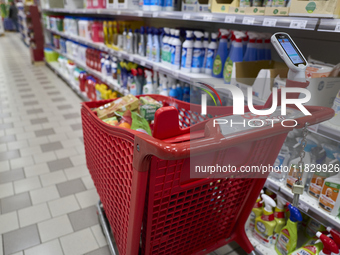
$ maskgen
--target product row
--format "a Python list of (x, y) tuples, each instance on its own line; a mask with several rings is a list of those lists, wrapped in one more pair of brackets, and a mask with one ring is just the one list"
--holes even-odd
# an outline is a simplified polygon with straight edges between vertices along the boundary
[(248, 234), (254, 238), (260, 244), (272, 250), (271, 254), (285, 255), (289, 254), (294, 255), (337, 255), (340, 251), (340, 230), (325, 226), (301, 212), (291, 204), (285, 202), (284, 199), (266, 189), (265, 194), (261, 193), (256, 202), (249, 217), (246, 227)]

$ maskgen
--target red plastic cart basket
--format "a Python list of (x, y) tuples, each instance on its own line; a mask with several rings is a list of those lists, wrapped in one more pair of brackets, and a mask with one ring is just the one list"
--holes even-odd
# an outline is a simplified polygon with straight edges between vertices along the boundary
[[(218, 128), (213, 128), (211, 122), (204, 116), (200, 116), (200, 105), (194, 105), (157, 95), (150, 95), (157, 100), (162, 101), (164, 105), (177, 105), (162, 108), (156, 112), (154, 130), (155, 138), (132, 130), (110, 126), (99, 119), (91, 109), (110, 102), (110, 100), (82, 103), (82, 118), (87, 165), (90, 172), (112, 230), (120, 255), (137, 255), (140, 248), (143, 254), (171, 255), (184, 254), (205, 254), (235, 240), (246, 252), (250, 253), (254, 250), (246, 235), (244, 226), (254, 204), (266, 180), (253, 178), (190, 179), (189, 166), (191, 157), (215, 158), (213, 163), (243, 165), (273, 164), (288, 133), (293, 128), (284, 128), (279, 123), (269, 130), (259, 130), (251, 134), (227, 139), (220, 139)], [(308, 106), (307, 109), (313, 114), (298, 119), (298, 128), (302, 128), (306, 123), (315, 124), (331, 118), (334, 114), (332, 109), (322, 107)], [(180, 135), (184, 137), (191, 134), (195, 134), (194, 130), (205, 130), (202, 137), (191, 136), (191, 140), (178, 143), (166, 139)], [(214, 116), (231, 113), (231, 107), (214, 107), (207, 110)], [(242, 152), (242, 157), (237, 156), (236, 152)], [(268, 104), (259, 108), (267, 108)]]

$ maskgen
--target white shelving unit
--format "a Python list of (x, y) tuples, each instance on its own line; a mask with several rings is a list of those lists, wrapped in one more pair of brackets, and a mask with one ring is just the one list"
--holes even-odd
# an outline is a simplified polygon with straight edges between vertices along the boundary
[(312, 132), (340, 143), (340, 127), (335, 125), (334, 125), (328, 121), (315, 125), (312, 126), (308, 129)]

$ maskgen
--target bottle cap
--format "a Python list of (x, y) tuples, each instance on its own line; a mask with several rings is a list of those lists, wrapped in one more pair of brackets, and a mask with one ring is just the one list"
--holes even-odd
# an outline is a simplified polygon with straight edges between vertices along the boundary
[(295, 222), (299, 221), (300, 223), (302, 220), (302, 216), (299, 210), (295, 207), (289, 203), (287, 203), (287, 206), (290, 212), (290, 221)]
[(270, 213), (273, 212), (272, 208), (276, 206), (276, 205), (275, 201), (272, 198), (265, 194), (262, 194), (261, 196), (264, 202), (265, 206), (263, 210), (265, 210), (265, 211)]
[(322, 250), (325, 255), (331, 255), (333, 251), (333, 253), (338, 254), (339, 252), (339, 250), (335, 242), (330, 238), (320, 232), (317, 232), (316, 235), (322, 242), (324, 246), (323, 250)]

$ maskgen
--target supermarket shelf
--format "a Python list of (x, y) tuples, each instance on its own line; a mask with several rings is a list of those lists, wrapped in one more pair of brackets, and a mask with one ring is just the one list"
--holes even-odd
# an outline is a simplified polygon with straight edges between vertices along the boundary
[[(131, 54), (124, 51), (117, 51), (107, 47), (107, 46), (102, 43), (97, 43), (91, 42), (83, 38), (77, 36), (65, 34), (65, 33), (48, 29), (47, 30), (53, 33), (85, 45), (111, 54), (121, 59), (122, 58), (128, 61), (134, 62), (140, 65), (171, 76), (177, 79), (187, 82), (191, 83), (197, 86), (196, 82), (201, 82), (209, 84), (214, 87), (215, 87), (218, 92), (225, 95), (231, 96), (231, 93), (227, 90), (223, 89), (219, 89), (216, 87), (224, 87), (229, 85), (224, 84), (223, 79), (214, 78), (207, 74), (187, 73), (180, 70), (175, 70), (161, 63), (154, 62), (144, 57), (135, 54)], [(254, 104), (263, 105), (266, 101), (253, 96)]]
[(89, 100), (85, 93), (81, 92), (77, 86), (62, 72), (60, 71), (58, 62), (54, 62), (48, 63), (50, 62), (45, 61), (46, 65), (53, 71), (58, 75), (71, 87), (73, 91), (75, 91), (78, 96), (84, 101), (89, 101)]
[[(340, 221), (338, 217), (332, 216), (328, 214), (318, 207), (318, 202), (307, 194), (305, 191), (304, 193), (300, 198), (299, 205), (299, 209), (303, 212), (316, 220), (325, 226), (329, 226), (338, 229), (340, 228)], [(293, 200), (293, 194), (290, 189), (283, 184), (270, 178), (268, 178), (265, 185), (268, 189), (281, 196), (287, 201), (292, 202)]]
[(325, 122), (315, 125), (312, 126), (308, 129), (312, 132), (330, 139), (332, 140), (340, 143), (340, 126), (337, 126), (332, 124), (328, 121), (325, 121)]
[(96, 77), (105, 83), (112, 89), (119, 92), (124, 95), (130, 94), (128, 93), (130, 92), (126, 89), (121, 88), (119, 84), (114, 80), (110, 77), (103, 76), (100, 72), (94, 70), (89, 68), (85, 65), (79, 61), (68, 55), (63, 53), (59, 50), (49, 45), (46, 47), (48, 47), (59, 53), (61, 55), (69, 59), (74, 62), (77, 66), (83, 69), (87, 72)]
[(319, 20), (318, 18), (283, 17), (273, 16), (261, 16), (239, 15), (216, 13), (207, 13), (187, 12), (175, 11), (171, 12), (163, 11), (144, 11), (140, 10), (116, 9), (80, 9), (70, 10), (57, 8), (55, 9), (43, 9), (43, 12), (78, 14), (89, 14), (96, 15), (94, 14), (106, 15), (123, 16), (134, 17), (155, 18), (170, 19), (190, 21), (212, 22), (232, 24), (261, 26), (283, 28), (310, 30), (315, 30)]
[(320, 23), (319, 26), (318, 31), (329, 32), (340, 32), (340, 19), (320, 19)]
[[(253, 246), (257, 255), (271, 255), (276, 254), (276, 251), (272, 248), (268, 248), (261, 244), (254, 238), (253, 237), (249, 229), (246, 228), (246, 233), (249, 239), (249, 240)], [(248, 226), (248, 222), (247, 221), (246, 226)]]

